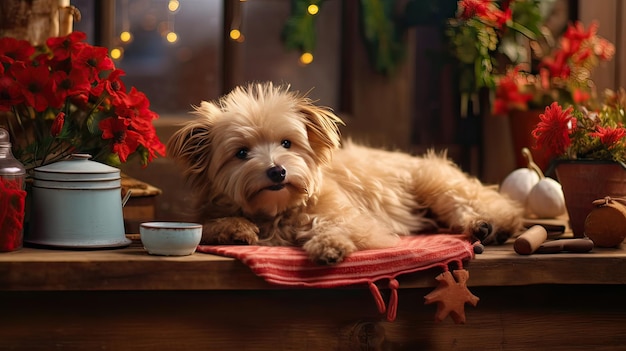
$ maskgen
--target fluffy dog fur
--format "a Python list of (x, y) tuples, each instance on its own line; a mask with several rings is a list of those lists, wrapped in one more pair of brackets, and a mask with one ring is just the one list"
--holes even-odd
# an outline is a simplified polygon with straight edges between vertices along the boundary
[(519, 205), (464, 173), (443, 155), (430, 152), (421, 157), (366, 147), (347, 142), (340, 146), (339, 118), (328, 109), (314, 105), (306, 96), (289, 90), (289, 86), (260, 83), (237, 88), (216, 102), (202, 102), (195, 112), (199, 117), (182, 126), (168, 142), (168, 154), (182, 163), (186, 177), (198, 195), (198, 221), (204, 225), (202, 242), (216, 244), (296, 245), (303, 247), (312, 260), (324, 264), (338, 263), (355, 250), (389, 247), (395, 243), (399, 235), (421, 232), (432, 232), (440, 228), (450, 228), (469, 236), (476, 236), (485, 243), (503, 242), (520, 229), (523, 210)]

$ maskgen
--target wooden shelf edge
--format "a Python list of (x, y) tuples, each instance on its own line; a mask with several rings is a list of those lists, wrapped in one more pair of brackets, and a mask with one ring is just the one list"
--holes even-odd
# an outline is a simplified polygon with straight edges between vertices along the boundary
[[(26, 248), (13, 252), (0, 254), (0, 291), (111, 290), (265, 290), (286, 288), (268, 283), (254, 273), (243, 263), (235, 259), (201, 253), (179, 257), (151, 256), (135, 241), (130, 247), (111, 250), (79, 251)], [(465, 266), (470, 272), (469, 286), (512, 286), (546, 284), (604, 284), (609, 285), (626, 284), (626, 253), (621, 249), (599, 249), (587, 254), (563, 254), (523, 256), (515, 254), (510, 246), (488, 247), (483, 254), (478, 255)], [(441, 271), (429, 270), (399, 276), (400, 289), (413, 288), (430, 288), (436, 285), (435, 277)], [(379, 281), (379, 286), (383, 289), (387, 288), (386, 281)], [(363, 288), (356, 285), (347, 288)]]

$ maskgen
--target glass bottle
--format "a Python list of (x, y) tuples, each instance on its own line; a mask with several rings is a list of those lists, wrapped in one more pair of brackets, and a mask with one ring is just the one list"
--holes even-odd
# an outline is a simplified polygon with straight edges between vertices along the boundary
[(23, 229), (24, 223), (26, 194), (25, 187), (25, 178), (26, 174), (24, 166), (13, 156), (11, 149), (11, 145), (9, 133), (4, 129), (0, 127), (0, 252), (14, 251), (23, 247)]

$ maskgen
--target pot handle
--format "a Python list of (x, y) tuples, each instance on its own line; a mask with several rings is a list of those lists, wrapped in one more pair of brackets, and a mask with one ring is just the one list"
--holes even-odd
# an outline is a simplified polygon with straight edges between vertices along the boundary
[(123, 208), (129, 199), (132, 193), (132, 190), (129, 189), (122, 200), (122, 206)]

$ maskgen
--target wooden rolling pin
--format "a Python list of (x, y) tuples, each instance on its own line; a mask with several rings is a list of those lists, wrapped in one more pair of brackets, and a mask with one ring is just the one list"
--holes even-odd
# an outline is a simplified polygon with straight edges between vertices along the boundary
[(567, 252), (582, 253), (591, 251), (594, 246), (593, 241), (584, 238), (570, 239), (561, 239), (545, 242), (547, 238), (547, 231), (541, 225), (534, 225), (516, 239), (514, 243), (514, 250), (521, 255), (529, 255), (535, 253), (552, 253)]
[(573, 239), (560, 239), (546, 242), (539, 247), (534, 253), (557, 253), (562, 252), (583, 253), (588, 252), (592, 250), (594, 246), (594, 242), (592, 240), (583, 238), (577, 238)]
[(523, 255), (529, 255), (536, 251), (547, 239), (547, 232), (545, 228), (539, 225), (534, 225), (528, 229), (517, 238), (514, 243), (514, 249), (518, 254)]

